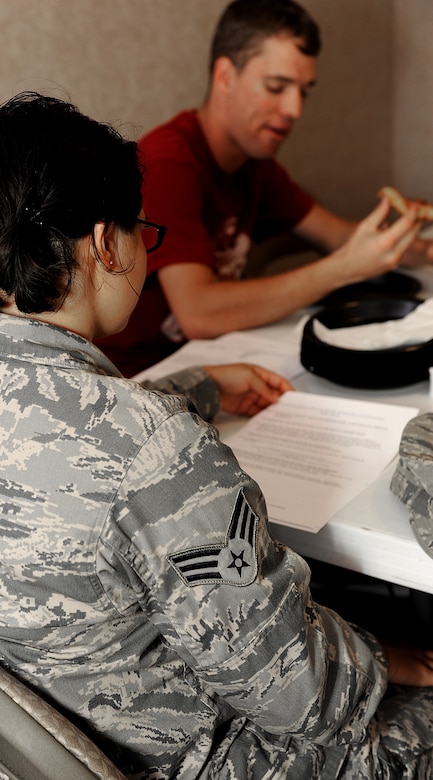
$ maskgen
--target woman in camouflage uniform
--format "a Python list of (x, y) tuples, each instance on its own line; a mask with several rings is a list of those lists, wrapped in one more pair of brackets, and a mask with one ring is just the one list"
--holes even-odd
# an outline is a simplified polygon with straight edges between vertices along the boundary
[(124, 379), (91, 341), (125, 326), (146, 276), (145, 235), (164, 231), (141, 224), (140, 175), (135, 145), (61, 101), (25, 93), (0, 107), (0, 431), (0, 656), (2, 663), (49, 698), (101, 743), (129, 778), (236, 779), (432, 778), (433, 653), (386, 645), (311, 600), (307, 563), (271, 538), (262, 494), (209, 423), (221, 404), (230, 411), (253, 413), (291, 387), (284, 379), (254, 366), (197, 368), (168, 379), (155, 389)]

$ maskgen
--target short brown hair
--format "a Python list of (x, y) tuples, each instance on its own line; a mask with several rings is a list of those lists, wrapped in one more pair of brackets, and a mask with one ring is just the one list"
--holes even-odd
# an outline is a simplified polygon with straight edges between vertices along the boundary
[(317, 56), (321, 47), (321, 37), (318, 25), (305, 9), (293, 0), (234, 0), (227, 7), (220, 18), (212, 42), (210, 58), (210, 70), (212, 74), (216, 59), (224, 56), (230, 58), (238, 70), (242, 70), (251, 57), (257, 53), (264, 39), (285, 33), (302, 41), (300, 51), (310, 56)]

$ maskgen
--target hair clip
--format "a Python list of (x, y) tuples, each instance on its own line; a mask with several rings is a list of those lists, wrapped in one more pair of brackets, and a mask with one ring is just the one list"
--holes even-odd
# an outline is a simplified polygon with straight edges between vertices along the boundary
[(30, 223), (43, 227), (44, 223), (40, 210), (38, 210), (32, 207), (24, 207), (24, 211)]

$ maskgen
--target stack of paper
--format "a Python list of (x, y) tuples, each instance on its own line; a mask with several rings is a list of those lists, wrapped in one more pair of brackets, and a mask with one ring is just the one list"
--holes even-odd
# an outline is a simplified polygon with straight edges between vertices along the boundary
[(211, 340), (191, 340), (170, 356), (164, 360), (138, 374), (134, 378), (137, 382), (145, 379), (156, 380), (166, 375), (191, 366), (224, 364), (238, 362), (244, 362), (255, 363), (278, 373), (290, 380), (304, 371), (300, 359), (300, 344), (301, 330), (294, 330), (293, 338), (291, 342), (287, 337), (284, 341), (263, 338), (247, 332), (233, 332)]

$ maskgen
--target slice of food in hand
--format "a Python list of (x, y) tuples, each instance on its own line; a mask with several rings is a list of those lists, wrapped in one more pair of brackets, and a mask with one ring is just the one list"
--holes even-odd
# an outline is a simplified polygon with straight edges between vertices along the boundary
[(400, 214), (405, 214), (411, 206), (411, 205), (416, 204), (418, 211), (418, 218), (427, 221), (433, 221), (433, 205), (426, 201), (418, 199), (410, 199), (403, 196), (396, 188), (389, 186), (384, 186), (378, 193), (378, 197), (386, 197), (390, 202), (392, 207)]

